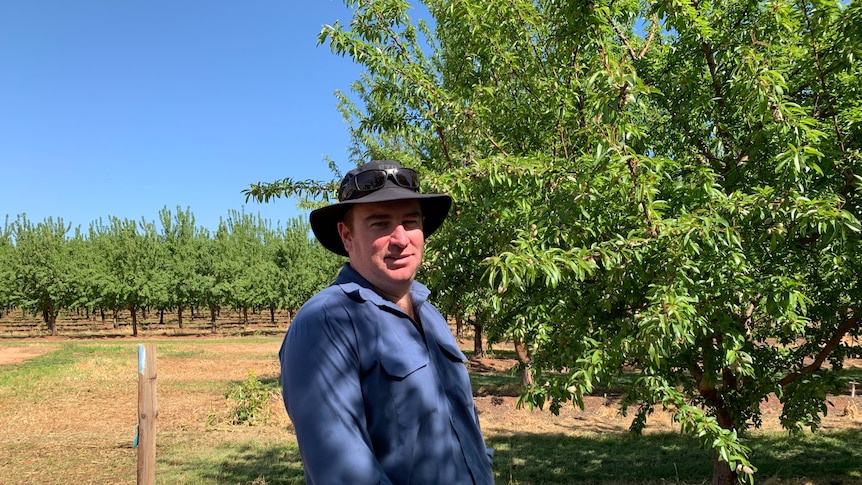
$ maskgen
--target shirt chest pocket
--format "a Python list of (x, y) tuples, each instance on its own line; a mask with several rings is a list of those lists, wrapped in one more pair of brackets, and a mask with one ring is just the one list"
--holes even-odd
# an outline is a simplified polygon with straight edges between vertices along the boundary
[(441, 374), (444, 375), (444, 382), (448, 383), (446, 390), (454, 404), (466, 406), (473, 409), (473, 399), (471, 386), (468, 372), (465, 363), (467, 359), (459, 348), (452, 342), (441, 341), (437, 342), (443, 357)]
[(388, 397), (398, 423), (409, 428), (419, 426), (439, 409), (442, 404), (438, 379), (430, 364), (427, 349), (423, 346), (412, 342), (399, 348), (384, 349), (380, 358), (381, 370), (378, 383), (382, 387), (378, 390), (382, 399), (384, 395)]

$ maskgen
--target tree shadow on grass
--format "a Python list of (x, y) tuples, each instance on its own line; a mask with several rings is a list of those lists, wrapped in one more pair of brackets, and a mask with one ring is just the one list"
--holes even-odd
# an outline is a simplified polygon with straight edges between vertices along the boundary
[(182, 483), (280, 485), (305, 483), (302, 465), (298, 449), (294, 443), (286, 442), (282, 444), (259, 444), (252, 441), (242, 443), (225, 443), (218, 446), (217, 450), (205, 457), (201, 457), (170, 465), (180, 467), (185, 478)]
[[(749, 445), (752, 449), (752, 459), (759, 468), (758, 472), (761, 478), (774, 477), (780, 478), (791, 477), (806, 477), (817, 483), (839, 484), (846, 483), (862, 483), (862, 430), (857, 428), (838, 431), (790, 433), (767, 433), (751, 436)], [(819, 480), (815, 477), (828, 477), (828, 481)]]
[[(495, 449), (493, 466), (498, 484), (516, 483), (520, 485), (539, 484), (610, 483), (627, 483), (669, 481), (701, 482), (711, 477), (710, 455), (695, 444), (677, 435), (658, 436), (654, 435), (637, 437), (629, 435), (609, 434), (574, 437), (560, 434), (518, 434), (499, 436), (486, 440), (487, 445)], [(679, 469), (683, 465), (682, 474)]]
[[(488, 438), (487, 445), (495, 449), (494, 470), (497, 484), (531, 485), (535, 484), (614, 483), (668, 483), (699, 484), (712, 482), (711, 452), (700, 448), (697, 441), (689, 437), (672, 433), (650, 434), (642, 436), (611, 434), (572, 437), (560, 434), (519, 434)], [(755, 480), (774, 479), (790, 482), (802, 479), (811, 484), (839, 485), (862, 484), (862, 433), (856, 429), (837, 432), (810, 434), (806, 436), (789, 436), (785, 433), (759, 434), (745, 438), (745, 443), (752, 447), (752, 462), (759, 468)]]
[[(670, 483), (679, 484), (702, 484), (711, 482), (712, 472), (710, 452), (700, 448), (694, 438), (672, 433), (659, 433), (640, 436), (613, 433), (572, 437), (561, 434), (515, 433), (488, 438), (487, 445), (495, 449), (494, 470), (496, 484), (538, 485), (600, 483), (617, 485)], [(775, 483), (808, 483), (816, 485), (862, 485), (862, 430), (845, 430), (812, 434), (760, 433), (746, 437), (744, 442), (752, 448), (752, 460), (759, 469), (755, 477), (761, 484), (765, 480)], [(182, 468), (182, 476), (192, 479), (183, 483), (276, 485), (304, 483), (301, 460), (295, 443), (287, 441), (278, 444), (253, 442), (223, 443), (203, 457), (182, 460), (169, 466)]]

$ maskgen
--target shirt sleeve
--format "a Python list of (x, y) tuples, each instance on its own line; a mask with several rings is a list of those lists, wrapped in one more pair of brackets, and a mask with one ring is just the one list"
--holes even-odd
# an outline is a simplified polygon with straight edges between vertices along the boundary
[(294, 426), (308, 483), (317, 485), (336, 484), (391, 484), (374, 455), (365, 425), (366, 421), (360, 381), (360, 363), (356, 338), (347, 309), (334, 298), (327, 298), (327, 303), (314, 305), (297, 315), (285, 337), (280, 353), (283, 395), (285, 406)]

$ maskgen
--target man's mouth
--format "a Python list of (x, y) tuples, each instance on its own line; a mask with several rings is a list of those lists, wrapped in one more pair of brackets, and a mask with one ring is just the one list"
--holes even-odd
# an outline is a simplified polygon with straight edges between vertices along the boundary
[(390, 255), (386, 257), (386, 259), (396, 263), (405, 260), (409, 258), (409, 254), (401, 254), (397, 255)]

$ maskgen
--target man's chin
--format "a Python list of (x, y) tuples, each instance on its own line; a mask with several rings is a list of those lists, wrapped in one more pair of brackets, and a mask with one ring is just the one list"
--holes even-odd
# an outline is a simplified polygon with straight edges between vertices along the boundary
[(387, 271), (388, 277), (395, 281), (399, 281), (403, 282), (412, 281), (416, 274), (416, 268), (408, 265), (405, 265), (400, 267), (396, 266), (390, 266)]

